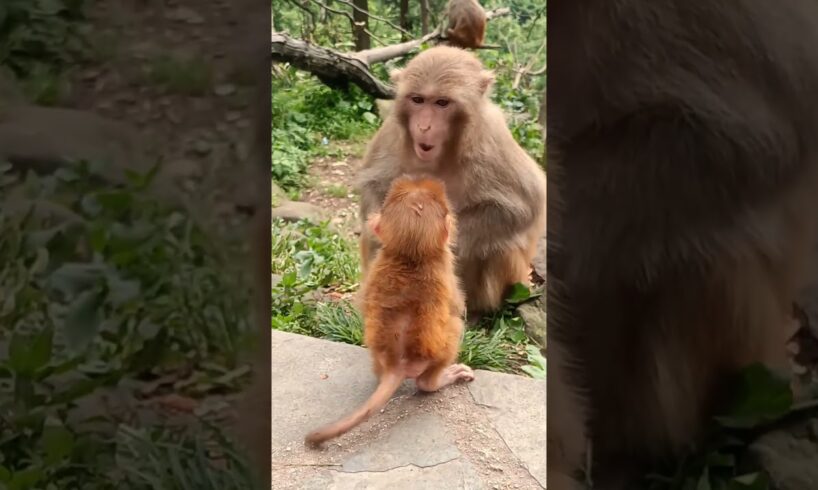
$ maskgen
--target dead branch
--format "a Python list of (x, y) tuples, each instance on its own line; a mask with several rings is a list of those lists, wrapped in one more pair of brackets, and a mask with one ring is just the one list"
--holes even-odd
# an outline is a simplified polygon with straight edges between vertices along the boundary
[(347, 5), (360, 12), (368, 15), (370, 19), (374, 19), (383, 22), (402, 33), (411, 36), (411, 33), (405, 30), (399, 26), (384, 18), (373, 14), (364, 10), (347, 0), (335, 0), (336, 2)]
[(353, 55), (341, 53), (280, 34), (273, 32), (271, 38), (271, 59), (275, 62), (287, 62), (300, 69), (311, 73), (326, 81), (343, 82), (348, 80), (356, 84), (366, 92), (376, 97), (383, 98), (392, 98), (394, 94), (393, 88), (384, 83), (369, 71), (367, 64)]
[[(378, 98), (389, 99), (395, 97), (393, 88), (379, 79), (368, 70), (371, 65), (410, 54), (424, 43), (439, 43), (447, 40), (441, 33), (440, 27), (416, 40), (351, 53), (343, 53), (290, 37), (273, 31), (271, 39), (271, 59), (275, 62), (287, 62), (300, 69), (312, 73), (328, 84), (342, 84), (347, 81), (353, 82), (366, 92)], [(510, 8), (503, 7), (486, 12), (487, 20), (510, 14)], [(313, 1), (324, 6), (320, 0)]]
[[(355, 20), (352, 14), (348, 12), (340, 10), (335, 9), (327, 5), (319, 0), (310, 0), (324, 9), (329, 12), (346, 17), (352, 24), (357, 26), (362, 27), (362, 23)], [(373, 34), (372, 32), (365, 28), (362, 30), (367, 33), (371, 38), (385, 45), (387, 44), (384, 40)], [(363, 9), (356, 8), (358, 10), (365, 13)]]

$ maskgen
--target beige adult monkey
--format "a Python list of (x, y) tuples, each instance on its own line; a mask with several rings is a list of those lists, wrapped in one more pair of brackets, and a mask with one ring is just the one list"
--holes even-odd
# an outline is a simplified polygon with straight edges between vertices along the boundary
[[(538, 239), (544, 231), (546, 202), (546, 179), (543, 171), (512, 137), (502, 111), (488, 99), (493, 77), (473, 54), (458, 48), (440, 46), (429, 49), (411, 60), (403, 70), (393, 72), (392, 79), (397, 88), (395, 102), (369, 146), (358, 179), (358, 186), (361, 196), (361, 216), (365, 217), (380, 208), (391, 182), (402, 174), (427, 173), (445, 182), (447, 194), (458, 220), (459, 235), (456, 247), (458, 274), (465, 289), (469, 313), (487, 312), (499, 306), (508, 287), (517, 282), (527, 282)], [(378, 247), (377, 239), (364, 225), (361, 236), (361, 250), (364, 275)]]

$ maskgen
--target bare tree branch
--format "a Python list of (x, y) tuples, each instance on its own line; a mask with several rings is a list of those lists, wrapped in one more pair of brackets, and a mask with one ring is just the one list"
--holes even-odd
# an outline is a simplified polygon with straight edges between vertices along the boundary
[[(389, 99), (394, 98), (394, 89), (382, 81), (369, 71), (370, 65), (407, 55), (427, 42), (437, 43), (446, 40), (441, 34), (441, 29), (437, 28), (432, 32), (418, 39), (397, 44), (350, 53), (343, 53), (289, 37), (281, 33), (273, 32), (271, 39), (271, 59), (275, 62), (287, 62), (300, 69), (312, 73), (327, 83), (342, 84), (347, 81), (353, 82), (366, 92), (378, 98)], [(488, 20), (510, 14), (510, 9), (504, 7), (486, 12)], [(310, 0), (320, 4), (320, 0)]]
[[(360, 22), (356, 21), (351, 13), (341, 10), (335, 9), (327, 5), (319, 0), (309, 0), (312, 2), (320, 6), (328, 11), (348, 18), (351, 23), (356, 26), (363, 26)], [(373, 39), (384, 45), (389, 45), (386, 41), (376, 36), (372, 32), (365, 28), (362, 30), (367, 33)], [(358, 9), (364, 12), (366, 10)]]
[(275, 62), (287, 62), (300, 69), (311, 73), (325, 80), (340, 82), (348, 80), (356, 84), (366, 92), (376, 97), (389, 99), (394, 97), (394, 90), (370, 72), (366, 63), (353, 55), (340, 53), (274, 32), (271, 37), (271, 59)]
[(333, 0), (339, 3), (347, 5), (351, 7), (356, 10), (360, 11), (367, 14), (370, 19), (374, 19), (383, 22), (404, 34), (408, 36), (413, 35), (399, 26), (393, 23), (387, 19), (375, 15), (360, 8), (352, 3), (348, 0)]

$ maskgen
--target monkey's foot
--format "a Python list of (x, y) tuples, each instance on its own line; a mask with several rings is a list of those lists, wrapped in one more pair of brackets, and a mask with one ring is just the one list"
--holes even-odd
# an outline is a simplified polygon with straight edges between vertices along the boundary
[(442, 375), (444, 385), (451, 384), (461, 380), (468, 382), (473, 381), (475, 377), (472, 369), (468, 366), (464, 364), (453, 364), (445, 369)]

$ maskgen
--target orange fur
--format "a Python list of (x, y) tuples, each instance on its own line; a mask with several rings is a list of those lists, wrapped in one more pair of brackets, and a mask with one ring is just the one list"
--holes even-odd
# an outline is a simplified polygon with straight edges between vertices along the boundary
[(405, 379), (415, 379), (419, 390), (435, 391), (460, 379), (470, 380), (474, 377), (469, 367), (453, 364), (457, 358), (463, 326), (461, 318), (463, 300), (454, 272), (454, 258), (450, 247), (454, 234), (455, 223), (450, 212), (443, 184), (436, 180), (400, 178), (391, 187), (381, 213), (369, 217), (367, 225), (380, 239), (383, 244), (366, 276), (362, 290), (362, 308), (365, 321), (365, 343), (372, 353), (374, 371), (380, 380), (377, 389), (364, 405), (343, 419), (311, 433), (306, 438), (306, 442), (315, 445), (342, 434), (364, 421), (373, 413), (381, 408)]

